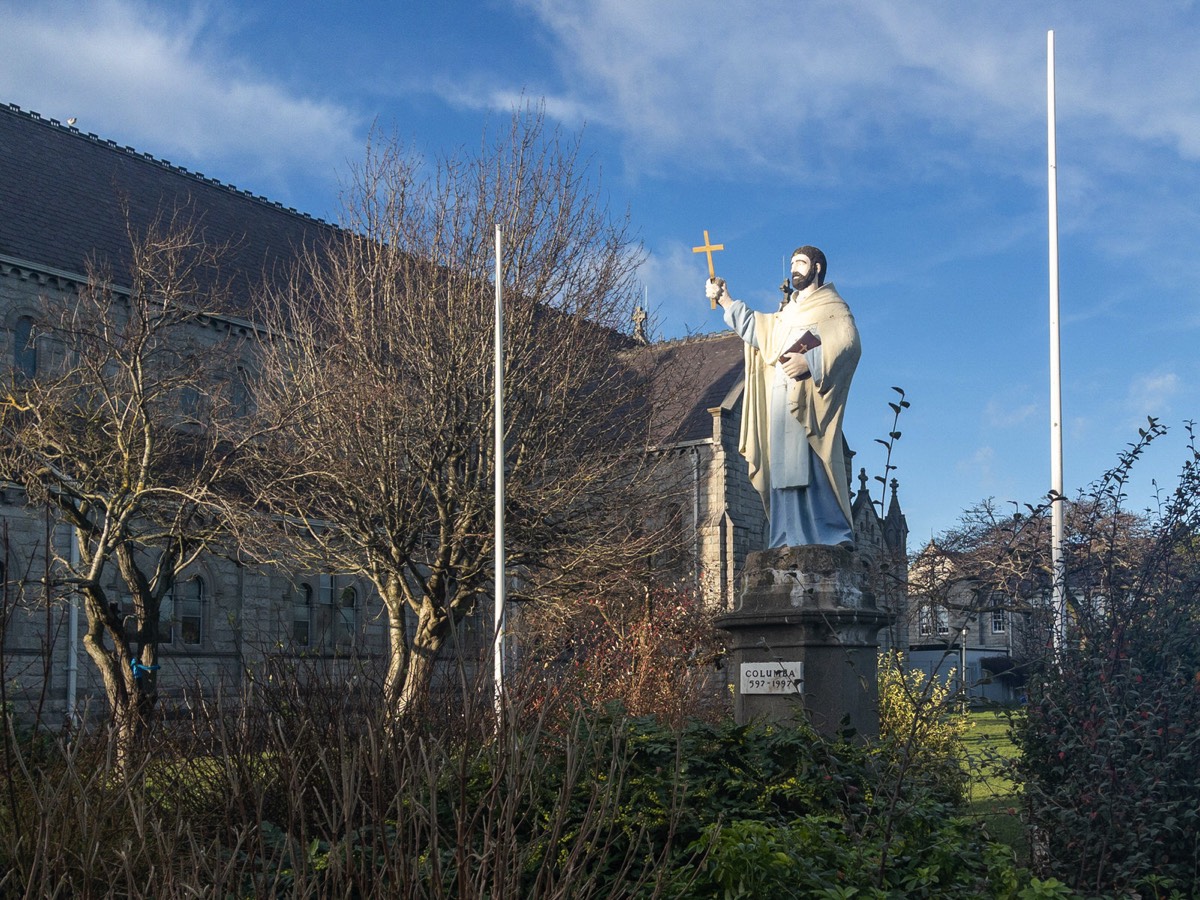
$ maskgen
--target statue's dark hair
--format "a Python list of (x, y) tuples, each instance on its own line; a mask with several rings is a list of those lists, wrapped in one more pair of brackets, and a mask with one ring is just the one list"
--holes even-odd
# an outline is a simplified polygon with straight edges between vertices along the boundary
[(824, 284), (828, 271), (828, 264), (824, 253), (819, 249), (810, 245), (804, 245), (794, 250), (791, 256), (793, 258), (798, 254), (806, 256), (812, 264), (819, 265), (819, 272), (816, 279), (816, 283), (818, 287)]

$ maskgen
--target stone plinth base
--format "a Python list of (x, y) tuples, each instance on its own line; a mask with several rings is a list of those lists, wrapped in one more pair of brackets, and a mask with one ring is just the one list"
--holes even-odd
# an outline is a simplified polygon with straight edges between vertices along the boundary
[[(878, 608), (869, 587), (867, 565), (859, 554), (840, 547), (804, 546), (775, 549), (748, 554), (738, 609), (717, 619), (717, 626), (729, 632), (736, 720), (741, 725), (752, 719), (786, 722), (806, 713), (813, 726), (831, 737), (841, 731), (843, 719), (861, 736), (878, 736), (877, 654), (879, 630), (890, 624), (894, 616)], [(794, 682), (803, 675), (798, 694)]]

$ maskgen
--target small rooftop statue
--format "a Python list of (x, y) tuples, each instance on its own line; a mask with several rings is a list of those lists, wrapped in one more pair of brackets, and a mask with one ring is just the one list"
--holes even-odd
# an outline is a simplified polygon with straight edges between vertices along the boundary
[(649, 340), (645, 326), (648, 316), (646, 311), (641, 305), (634, 308), (632, 316), (632, 320), (634, 324), (633, 340), (642, 345), (649, 345)]

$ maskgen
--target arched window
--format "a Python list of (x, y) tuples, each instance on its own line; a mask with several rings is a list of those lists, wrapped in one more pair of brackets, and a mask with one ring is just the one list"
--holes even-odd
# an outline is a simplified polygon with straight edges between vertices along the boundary
[(37, 348), (37, 343), (33, 318), (29, 316), (21, 316), (16, 320), (13, 339), (13, 363), (14, 371), (20, 376), (31, 378), (36, 376), (38, 367)]

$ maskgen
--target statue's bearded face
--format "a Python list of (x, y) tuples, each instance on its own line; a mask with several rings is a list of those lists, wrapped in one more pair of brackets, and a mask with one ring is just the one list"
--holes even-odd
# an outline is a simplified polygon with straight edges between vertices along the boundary
[(813, 284), (817, 277), (819, 270), (817, 266), (813, 264), (805, 254), (796, 254), (791, 261), (791, 279), (793, 290), (800, 291)]

